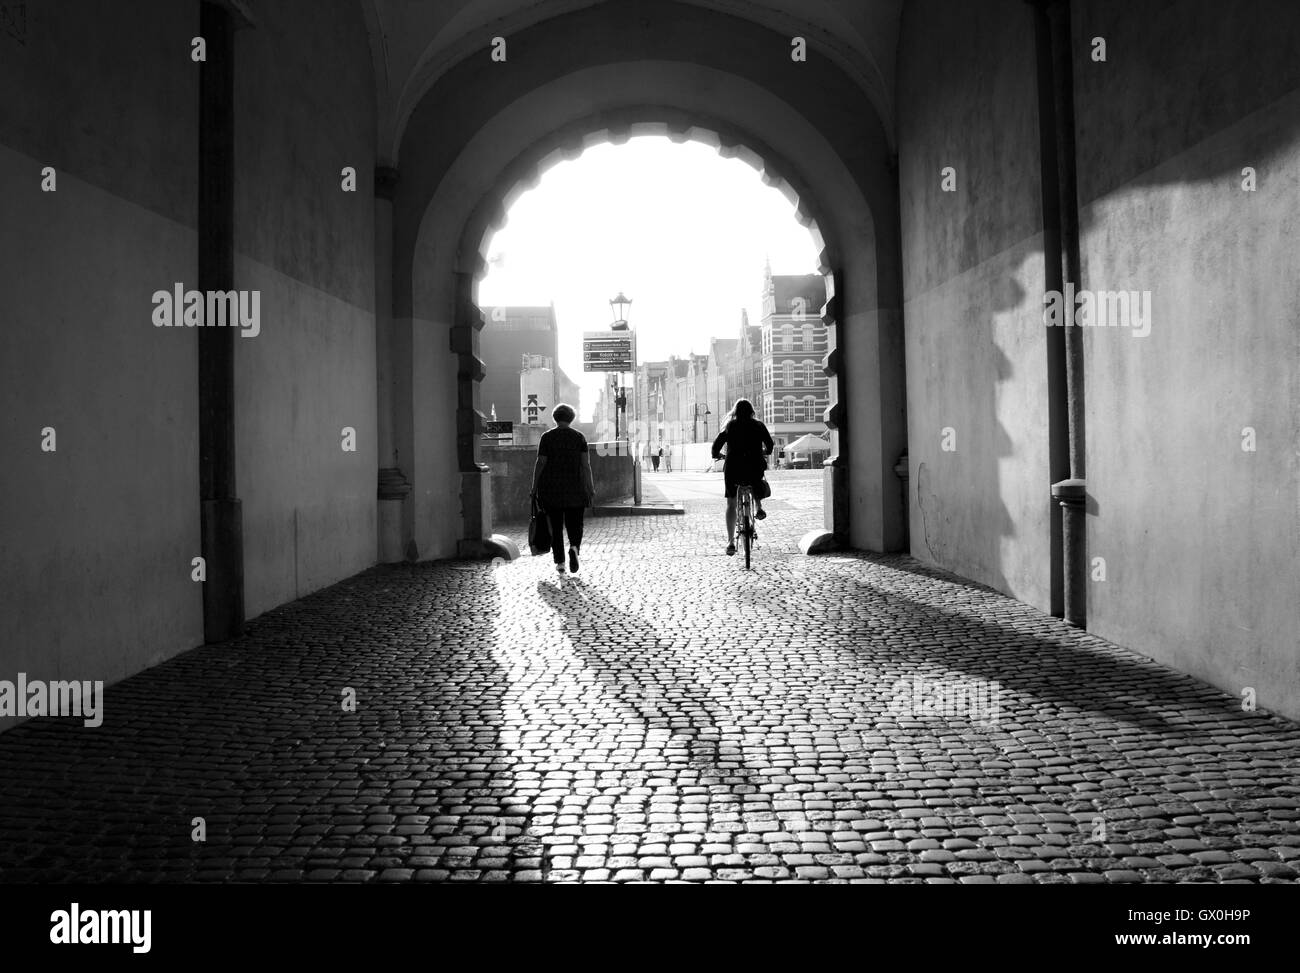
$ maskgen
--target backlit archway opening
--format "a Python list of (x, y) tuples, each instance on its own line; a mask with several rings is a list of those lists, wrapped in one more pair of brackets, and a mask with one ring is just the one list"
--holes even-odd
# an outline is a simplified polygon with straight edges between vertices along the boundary
[[(832, 401), (832, 381), (823, 368), (831, 337), (820, 313), (834, 285), (825, 273), (825, 241), (794, 187), (765, 170), (761, 159), (748, 149), (724, 146), (714, 133), (699, 131), (700, 139), (627, 132), (617, 138), (588, 136), (578, 153), (571, 144), (546, 153), (509, 188), (483, 234), (475, 300), (486, 320), (480, 335), (480, 410), (486, 418), (482, 460), (494, 469), (495, 516), (503, 525), (519, 518), (517, 491), (499, 477), (519, 478), (558, 401), (578, 409), (578, 426), (596, 447), (597, 462), (640, 469), (603, 478), (619, 495), (601, 498), (611, 503), (720, 501), (723, 481), (710, 449), (739, 398), (749, 399), (775, 440), (768, 475), (774, 486), (773, 511), (788, 511), (807, 530), (822, 524), (821, 466), (832, 452), (825, 414)], [(624, 332), (610, 300), (625, 292), (631, 299)], [(621, 344), (629, 350), (625, 361), (610, 360), (608, 348)]]

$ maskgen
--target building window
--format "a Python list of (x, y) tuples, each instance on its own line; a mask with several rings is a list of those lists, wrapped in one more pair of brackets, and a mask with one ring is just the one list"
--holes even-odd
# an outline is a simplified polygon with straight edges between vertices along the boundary
[(794, 363), (788, 360), (783, 363), (782, 370), (782, 384), (786, 387), (791, 387), (794, 383)]
[(782, 351), (792, 350), (793, 338), (791, 325), (785, 323), (781, 330), (782, 335), (781, 346)]
[(784, 422), (795, 422), (795, 400), (793, 396), (785, 396), (783, 399)]
[(817, 417), (817, 404), (814, 396), (805, 396), (803, 402), (806, 415), (807, 421), (812, 422), (816, 421)]
[(814, 348), (814, 327), (810, 324), (804, 324), (802, 331), (802, 342), (804, 351), (812, 351)]
[(817, 362), (807, 359), (804, 363), (804, 383), (805, 387), (815, 387), (817, 383)]

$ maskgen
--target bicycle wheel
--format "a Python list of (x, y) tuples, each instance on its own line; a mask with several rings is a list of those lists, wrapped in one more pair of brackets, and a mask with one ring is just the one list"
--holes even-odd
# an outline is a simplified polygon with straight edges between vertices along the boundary
[(752, 495), (747, 488), (742, 499), (742, 511), (741, 532), (745, 558), (745, 569), (751, 569), (751, 551), (753, 531), (753, 500)]

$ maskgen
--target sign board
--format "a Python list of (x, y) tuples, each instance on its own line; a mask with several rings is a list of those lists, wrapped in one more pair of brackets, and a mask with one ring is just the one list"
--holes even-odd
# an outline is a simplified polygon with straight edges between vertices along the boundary
[(513, 422), (506, 420), (490, 420), (485, 423), (484, 434), (494, 436), (509, 436), (513, 435)]
[(531, 425), (535, 425), (540, 422), (542, 413), (547, 406), (539, 401), (537, 394), (529, 393), (524, 404), (524, 419), (526, 424)]
[(631, 372), (635, 370), (635, 335), (631, 332), (598, 331), (600, 332), (583, 332), (584, 371), (623, 372)]

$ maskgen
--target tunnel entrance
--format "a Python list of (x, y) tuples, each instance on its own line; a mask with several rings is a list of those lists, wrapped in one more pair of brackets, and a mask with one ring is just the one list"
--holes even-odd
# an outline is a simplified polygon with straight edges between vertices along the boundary
[(529, 516), (528, 489), (538, 439), (552, 424), (549, 411), (562, 401), (578, 410), (577, 427), (590, 443), (601, 509), (695, 502), (707, 498), (722, 502), (722, 473), (710, 449), (739, 398), (750, 401), (775, 442), (767, 473), (774, 486), (773, 511), (792, 503), (803, 519), (822, 524), (822, 470), (833, 448), (826, 420), (834, 380), (824, 370), (830, 335), (821, 315), (834, 281), (817, 269), (823, 242), (814, 222), (797, 218), (797, 204), (751, 167), (707, 141), (645, 134), (592, 144), (575, 158), (550, 159), (487, 234), (481, 274), (475, 280), (475, 304), (483, 314), (478, 358), (484, 363), (474, 418), (482, 425), (479, 460), (490, 468), (494, 525), (516, 525)]
[[(792, 347), (791, 385), (807, 376), (806, 355), (827, 381), (827, 399), (813, 402), (831, 447), (818, 472), (823, 534), (833, 546), (885, 551), (902, 549), (905, 535), (904, 493), (896, 469), (906, 449), (906, 407), (890, 172), (877, 134), (844, 132), (815, 124), (816, 110), (797, 108), (741, 74), (687, 62), (651, 59), (580, 67), (544, 78), (506, 102), (460, 85), (454, 120), (437, 84), (400, 135), (402, 168), (391, 205), (394, 250), (392, 336), (378, 335), (379, 352), (393, 363), (393, 452), (410, 458), (397, 464), (413, 484), (401, 518), (418, 558), (492, 556), (485, 542), (493, 532), (492, 475), (482, 456), (482, 435), (494, 401), (484, 401), (482, 386), (490, 371), (481, 347), (495, 300), (480, 290), (492, 266), (490, 245), (512, 205), (556, 163), (577, 159), (593, 147), (655, 135), (674, 143), (701, 143), (755, 168), (763, 182), (787, 198), (813, 241), (815, 264), (805, 270), (822, 278), (821, 302), (810, 295), (804, 308), (788, 303), (790, 334), (778, 328), (769, 355)], [(791, 390), (760, 410), (792, 446), (810, 408), (805, 396)], [(587, 315), (602, 328), (609, 319), (607, 301), (622, 287), (637, 299), (627, 280), (600, 280), (599, 307)], [(449, 151), (444, 126), (470, 119), (474, 131)], [(691, 415), (681, 439), (703, 438), (704, 418)], [(813, 319), (812, 351), (804, 353), (803, 326)], [(790, 463), (816, 466), (816, 460), (791, 449)], [(707, 404), (709, 429), (716, 435), (719, 411)], [(785, 379), (784, 362), (775, 365), (771, 383)], [(661, 362), (683, 348), (640, 358)], [(815, 331), (824, 326), (824, 347)], [(657, 428), (645, 439), (658, 442)]]

